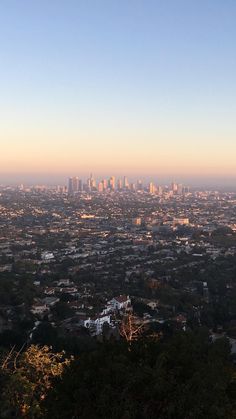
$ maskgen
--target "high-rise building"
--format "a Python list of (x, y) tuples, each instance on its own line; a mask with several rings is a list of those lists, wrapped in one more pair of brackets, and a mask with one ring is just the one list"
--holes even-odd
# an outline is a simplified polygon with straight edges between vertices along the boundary
[(183, 185), (182, 184), (178, 184), (177, 187), (177, 193), (178, 195), (182, 195), (183, 193)]
[(130, 187), (129, 185), (131, 191), (134, 192), (135, 192), (136, 188), (136, 187), (135, 183), (130, 183)]
[(115, 190), (115, 177), (113, 176), (111, 176), (109, 180), (109, 187), (111, 190)]
[(89, 177), (87, 180), (87, 190), (90, 191), (91, 191), (91, 180)]
[(83, 190), (83, 183), (81, 179), (80, 179), (78, 184), (78, 188), (79, 192), (82, 192)]
[(73, 192), (77, 192), (78, 190), (79, 181), (78, 177), (73, 177)]
[(68, 194), (75, 194), (73, 193), (78, 192), (79, 186), (79, 182), (78, 177), (70, 177), (68, 181)]
[(72, 187), (73, 184), (72, 179), (74, 178), (70, 177), (68, 180), (68, 194), (72, 194), (73, 192), (73, 185)]
[(90, 176), (91, 184), (91, 186), (92, 190), (96, 189), (96, 182), (95, 177), (94, 179), (92, 173)]
[(120, 192), (122, 189), (122, 181), (123, 180), (119, 179), (117, 181), (117, 188)]
[(104, 179), (101, 181), (103, 185), (103, 190), (106, 190), (107, 188), (107, 181), (108, 180)]
[(173, 182), (172, 181), (171, 187), (171, 191), (172, 189), (173, 193), (177, 193), (178, 187), (177, 183)]
[(160, 186), (158, 186), (157, 189), (157, 194), (160, 196), (162, 196), (163, 192), (163, 188)]
[(94, 179), (92, 174), (90, 174), (90, 176), (87, 180), (87, 187), (88, 191), (92, 191), (92, 190), (96, 189), (96, 183), (95, 179)]
[(103, 181), (102, 181), (98, 183), (98, 190), (99, 192), (103, 192), (104, 190), (104, 185)]
[(148, 191), (150, 194), (154, 194), (156, 190), (155, 185), (154, 186), (153, 182), (150, 182), (148, 185)]
[(126, 176), (124, 176), (124, 179), (123, 186), (125, 190), (129, 189), (129, 184), (128, 180)]

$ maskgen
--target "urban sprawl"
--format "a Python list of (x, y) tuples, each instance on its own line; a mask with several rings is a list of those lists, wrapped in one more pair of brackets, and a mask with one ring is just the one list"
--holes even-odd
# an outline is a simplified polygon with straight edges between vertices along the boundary
[(229, 338), (234, 352), (236, 345), (236, 234), (236, 192), (194, 190), (174, 182), (169, 186), (158, 186), (151, 182), (145, 186), (140, 180), (131, 184), (126, 177), (116, 180), (113, 176), (97, 183), (92, 174), (84, 184), (78, 177), (69, 178), (68, 186), (49, 187), (41, 186), (23, 187), (1, 186), (0, 191), (0, 336), (10, 343), (20, 341), (47, 343), (51, 336), (59, 342), (80, 339), (120, 339), (120, 325), (125, 316), (131, 316), (134, 323), (145, 327), (146, 333), (157, 333), (160, 337), (163, 332), (179, 329), (186, 330), (200, 325), (207, 327), (213, 338), (224, 336)]

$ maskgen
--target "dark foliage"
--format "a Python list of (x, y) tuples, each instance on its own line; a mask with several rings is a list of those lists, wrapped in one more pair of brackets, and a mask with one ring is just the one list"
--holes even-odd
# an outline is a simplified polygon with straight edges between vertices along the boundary
[(230, 349), (227, 340), (220, 340), (211, 344), (207, 333), (203, 330), (195, 333), (179, 333), (167, 341), (153, 341), (147, 340), (135, 342), (131, 348), (122, 342), (113, 344), (103, 344), (95, 351), (85, 353), (72, 363), (61, 379), (56, 380), (55, 384), (46, 401), (47, 417), (75, 419), (99, 418), (124, 419), (191, 419), (200, 419), (235, 418), (235, 397), (234, 368), (230, 362)]

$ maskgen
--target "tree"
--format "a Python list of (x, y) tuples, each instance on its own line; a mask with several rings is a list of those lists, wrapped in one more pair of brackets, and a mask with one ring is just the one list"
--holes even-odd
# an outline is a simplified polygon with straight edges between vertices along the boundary
[(127, 314), (123, 319), (121, 323), (119, 328), (120, 334), (129, 344), (129, 345), (140, 337), (144, 331), (145, 327), (144, 322), (137, 321), (137, 318), (131, 314)]
[(49, 345), (53, 347), (57, 343), (58, 337), (58, 330), (54, 327), (48, 322), (46, 321), (42, 321), (34, 331), (33, 334), (32, 339), (33, 343), (39, 344), (42, 345)]
[(72, 358), (66, 358), (64, 352), (58, 353), (53, 353), (48, 346), (40, 347), (36, 345), (32, 345), (24, 352), (15, 352), (13, 348), (5, 357), (2, 363), (2, 371), (5, 377), (5, 385), (2, 392), (2, 412), (5, 412), (6, 417), (10, 417), (12, 414), (16, 417), (39, 418), (44, 416), (41, 408), (41, 402), (45, 399), (46, 395), (50, 388), (54, 377), (60, 377), (65, 367), (69, 365)]
[(68, 318), (72, 316), (73, 316), (74, 312), (66, 303), (59, 301), (53, 306), (52, 311), (51, 309), (53, 315), (55, 315), (56, 319), (61, 320)]
[(235, 387), (234, 369), (229, 360), (229, 344), (225, 339), (211, 344), (207, 333), (204, 330), (196, 333), (179, 333), (167, 341), (163, 340), (152, 341), (144, 339), (133, 341), (131, 346), (123, 340), (114, 344), (101, 344), (98, 350), (81, 355), (79, 361), (75, 360), (64, 373), (61, 379), (56, 379), (54, 385), (51, 389), (45, 402), (47, 409), (47, 418), (62, 419), (108, 419), (192, 419), (231, 419), (236, 418), (235, 405)]

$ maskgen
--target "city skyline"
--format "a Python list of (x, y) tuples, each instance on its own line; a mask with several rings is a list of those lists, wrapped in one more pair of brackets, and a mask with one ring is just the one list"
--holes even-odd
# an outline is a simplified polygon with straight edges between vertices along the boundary
[(189, 187), (182, 184), (174, 181), (169, 185), (165, 185), (165, 189), (163, 189), (163, 185), (158, 184), (152, 181), (147, 182), (143, 182), (141, 178), (134, 180), (130, 181), (127, 176), (124, 176), (116, 178), (115, 176), (111, 176), (107, 178), (100, 179), (96, 179), (91, 172), (91, 174), (86, 180), (82, 179), (77, 176), (71, 177), (68, 178), (68, 183), (67, 190), (69, 195), (77, 194), (79, 192), (89, 192), (122, 191), (139, 192), (144, 191), (148, 192), (152, 194), (162, 195), (167, 186), (167, 190), (173, 192), (173, 194), (182, 195), (185, 193), (189, 192)]
[(107, 2), (57, 1), (34, 3), (24, 0), (20, 3), (14, 0), (10, 3), (3, 2), (0, 6), (0, 35), (4, 41), (1, 55), (0, 86), (1, 90), (0, 107), (2, 118), (0, 130), (1, 145), (0, 164), (0, 182), (31, 181), (62, 179), (80, 172), (84, 177), (91, 167), (101, 178), (107, 173), (125, 173), (130, 177), (155, 177), (169, 180), (176, 178), (183, 182), (190, 178), (189, 183), (215, 185), (219, 184), (234, 185), (236, 181), (236, 129), (234, 121), (236, 108), (236, 59), (234, 42), (236, 34), (235, 22), (236, 6), (231, 0), (224, 2), (210, 0), (191, 3), (185, 0), (164, 2), (154, 1)]
[[(235, 181), (231, 179), (219, 178), (202, 179), (198, 177), (194, 178), (189, 177), (183, 178), (176, 176), (171, 176), (161, 177), (156, 174), (143, 176), (140, 174), (129, 176), (124, 175), (120, 172), (111, 174), (107, 173), (100, 175), (91, 171), (88, 173), (82, 173), (78, 172), (72, 175), (54, 175), (49, 177), (47, 174), (39, 176), (32, 175), (7, 177), (1, 176), (0, 179), (0, 187), (24, 187), (28, 188), (30, 187), (57, 188), (69, 189), (69, 182), (71, 181), (77, 184), (73, 191), (82, 191), (87, 192), (91, 191), (114, 190), (125, 190), (136, 191), (139, 183), (141, 183), (144, 190), (148, 190), (150, 184), (152, 184), (156, 187), (171, 188), (173, 184), (180, 185), (186, 188), (190, 188), (202, 190), (207, 190), (236, 191), (236, 186)], [(109, 184), (112, 178), (114, 187), (110, 188)], [(101, 183), (105, 182), (105, 186), (101, 187)]]

